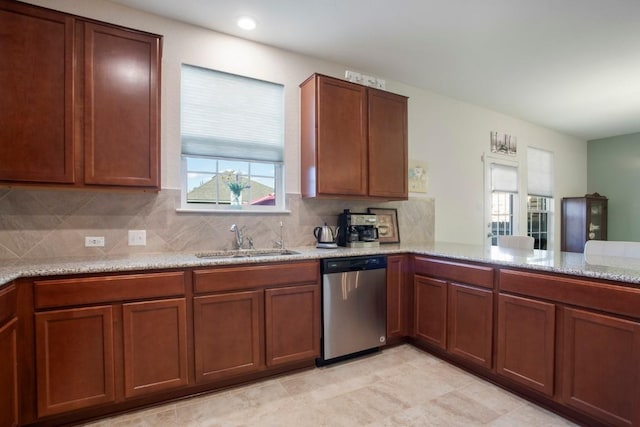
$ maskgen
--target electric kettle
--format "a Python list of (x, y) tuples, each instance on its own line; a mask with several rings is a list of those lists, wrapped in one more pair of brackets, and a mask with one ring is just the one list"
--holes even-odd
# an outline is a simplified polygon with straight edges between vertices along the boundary
[(337, 230), (333, 230), (325, 222), (324, 226), (319, 226), (314, 228), (314, 235), (316, 239), (317, 243), (316, 247), (321, 248), (337, 248), (336, 240)]

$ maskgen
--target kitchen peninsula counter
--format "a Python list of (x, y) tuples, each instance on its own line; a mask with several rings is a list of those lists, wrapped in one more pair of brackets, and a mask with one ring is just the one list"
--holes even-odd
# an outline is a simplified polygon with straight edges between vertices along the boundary
[[(18, 408), (14, 417), (24, 425), (46, 425), (72, 423), (188, 396), (313, 366), (320, 352), (321, 296), (320, 258), (389, 254), (386, 284), (387, 344), (405, 341), (469, 370), (585, 425), (618, 425), (611, 420), (625, 419), (625, 425), (640, 425), (640, 411), (633, 409), (640, 387), (637, 375), (640, 321), (640, 260), (608, 257), (586, 261), (583, 254), (534, 250), (529, 251), (439, 242), (419, 245), (396, 244), (364, 249), (296, 247), (286, 254), (260, 251), (241, 257), (219, 252), (212, 258), (200, 257), (194, 252), (145, 254), (122, 256), (13, 261), (0, 268), (0, 323), (5, 343), (0, 358), (17, 361), (3, 364), (13, 368), (14, 385), (1, 393), (0, 406)], [(98, 388), (83, 391), (82, 399), (68, 398), (68, 391), (88, 382)], [(73, 378), (50, 375), (52, 363), (74, 373)], [(621, 403), (610, 416), (608, 396)], [(595, 364), (603, 364), (607, 371), (589, 369)], [(77, 367), (77, 355), (88, 364)], [(49, 389), (58, 394), (50, 399)], [(66, 338), (73, 333), (73, 344)]]
[(74, 257), (8, 261), (0, 269), (0, 287), (18, 278), (29, 277), (133, 271), (201, 267), (236, 264), (247, 264), (309, 260), (336, 257), (382, 254), (389, 255), (403, 253), (442, 257), (464, 261), (485, 263), (500, 267), (519, 268), (619, 282), (625, 285), (636, 287), (640, 286), (640, 260), (615, 257), (598, 257), (586, 262), (583, 254), (577, 253), (536, 250), (531, 251), (493, 247), (489, 248), (477, 245), (438, 242), (429, 244), (413, 245), (382, 245), (378, 248), (358, 248), (318, 249), (314, 247), (304, 247), (288, 248), (298, 253), (289, 255), (216, 258), (199, 258), (192, 252), (165, 253), (96, 257)]

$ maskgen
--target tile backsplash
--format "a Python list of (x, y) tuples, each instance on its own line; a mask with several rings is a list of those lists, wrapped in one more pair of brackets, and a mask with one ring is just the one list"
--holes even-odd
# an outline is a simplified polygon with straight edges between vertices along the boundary
[[(313, 228), (326, 222), (330, 225), (336, 225), (338, 214), (347, 207), (355, 212), (365, 212), (368, 207), (397, 208), (401, 242), (406, 243), (428, 243), (434, 241), (434, 199), (414, 198), (401, 202), (385, 202), (302, 199), (299, 194), (287, 194), (287, 208), (291, 213), (269, 214), (239, 214), (235, 212), (212, 214), (176, 212), (180, 194), (179, 190), (163, 190), (158, 193), (118, 193), (5, 188), (0, 190), (0, 259), (8, 260), (95, 255), (122, 255), (143, 253), (207, 251), (232, 248), (233, 235), (229, 230), (232, 223), (247, 227), (246, 234), (252, 237), (256, 248), (271, 248), (279, 237), (279, 222), (283, 221), (286, 247), (314, 245)], [(147, 246), (128, 246), (128, 230), (146, 230)], [(84, 236), (105, 236), (105, 247), (84, 247)]]

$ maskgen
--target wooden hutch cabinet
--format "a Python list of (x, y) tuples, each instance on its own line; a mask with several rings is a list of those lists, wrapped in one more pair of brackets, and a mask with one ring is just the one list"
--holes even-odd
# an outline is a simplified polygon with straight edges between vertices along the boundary
[(368, 198), (388, 200), (406, 200), (408, 196), (408, 180), (407, 97), (321, 75), (315, 74), (301, 84), (301, 187), (303, 197), (354, 198)]
[(569, 252), (583, 252), (585, 243), (589, 240), (607, 240), (607, 198), (596, 193), (588, 194), (583, 197), (570, 197), (562, 199), (561, 250)]

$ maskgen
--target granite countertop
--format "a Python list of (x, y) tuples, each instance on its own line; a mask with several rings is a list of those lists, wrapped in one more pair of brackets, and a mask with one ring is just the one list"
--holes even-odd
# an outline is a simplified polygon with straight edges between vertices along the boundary
[(48, 276), (90, 273), (119, 272), (159, 269), (202, 267), (221, 265), (308, 260), (336, 257), (378, 254), (410, 253), (424, 255), (439, 256), (466, 261), (482, 262), (502, 266), (515, 267), (623, 282), (633, 285), (640, 285), (640, 259), (609, 257), (594, 257), (587, 262), (581, 253), (558, 252), (538, 250), (528, 251), (452, 243), (440, 242), (420, 245), (404, 245), (400, 244), (382, 245), (378, 248), (359, 248), (317, 249), (313, 247), (288, 248), (299, 253), (293, 255), (259, 256), (236, 258), (200, 258), (195, 256), (195, 252), (165, 253), (133, 255), (117, 257), (94, 257), (11, 261), (0, 267), (0, 286), (20, 277)]

